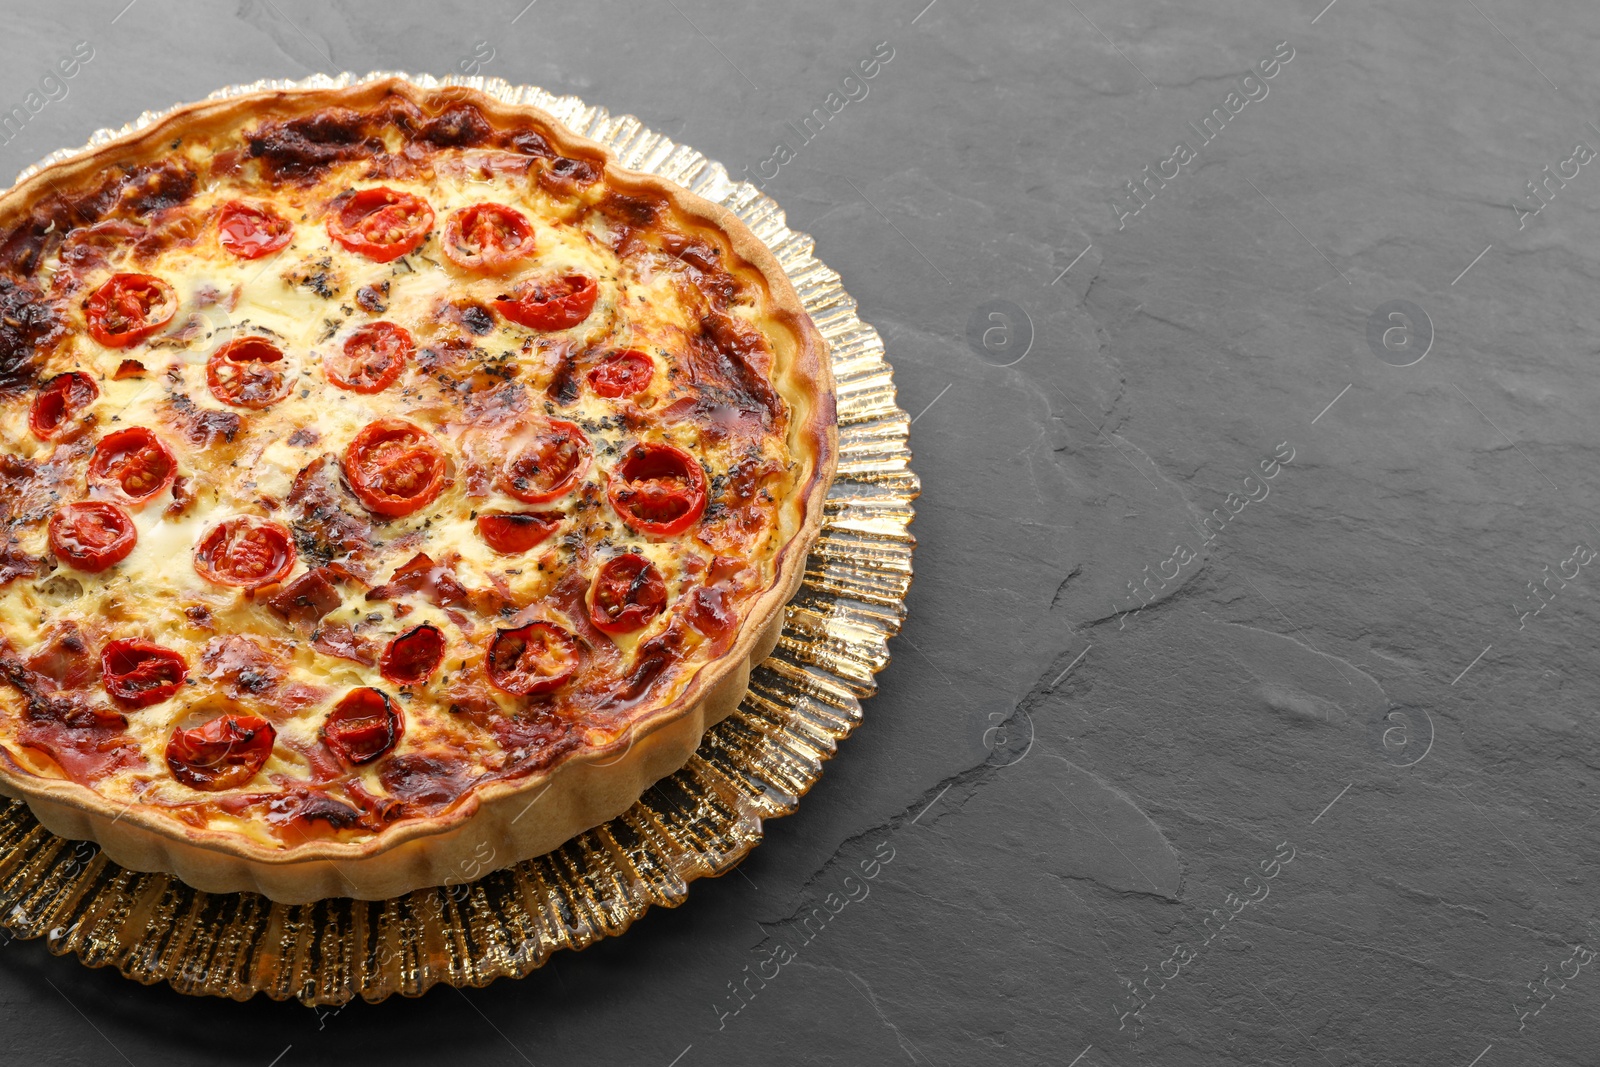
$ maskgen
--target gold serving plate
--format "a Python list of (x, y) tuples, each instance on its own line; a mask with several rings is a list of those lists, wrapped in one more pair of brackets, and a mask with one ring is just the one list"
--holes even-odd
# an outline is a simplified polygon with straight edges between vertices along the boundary
[[(735, 212), (776, 254), (830, 348), (837, 393), (841, 456), (819, 541), (807, 561), (804, 584), (788, 607), (780, 644), (755, 671), (738, 711), (711, 729), (686, 767), (651, 788), (628, 812), (542, 856), (467, 884), (419, 891), (383, 902), (335, 899), (291, 907), (252, 893), (207, 895), (167, 875), (132, 872), (109, 862), (92, 843), (67, 841), (44, 830), (20, 801), (0, 802), (0, 938), (44, 938), (54, 954), (76, 953), (89, 966), (112, 966), (141, 983), (169, 982), (179, 992), (246, 999), (258, 993), (318, 1005), (419, 995), (436, 983), (480, 987), (500, 977), (527, 975), (559, 949), (579, 949), (622, 932), (652, 906), (679, 906), (694, 879), (726, 873), (762, 840), (762, 820), (790, 814), (821, 775), (822, 764), (861, 719), (860, 700), (875, 691), (874, 674), (888, 663), (887, 641), (901, 626), (915, 540), (908, 530), (920, 484), (909, 468), (908, 417), (897, 405), (891, 371), (878, 332), (861, 321), (837, 274), (813, 257), (813, 239), (789, 229), (779, 205), (695, 150), (653, 132), (635, 118), (497, 79), (380, 74), (266, 81), (220, 90), (213, 98), (277, 89), (332, 88), (398, 75), (426, 88), (459, 84), (544, 110), (576, 132), (610, 146), (624, 167), (665, 177)], [(82, 149), (57, 151), (18, 178), (159, 120), (166, 112), (147, 112), (123, 129), (98, 131)]]

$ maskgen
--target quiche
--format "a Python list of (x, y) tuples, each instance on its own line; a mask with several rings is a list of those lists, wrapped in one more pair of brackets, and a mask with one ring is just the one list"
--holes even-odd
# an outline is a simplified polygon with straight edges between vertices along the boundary
[(424, 89), (393, 78), (348, 88), (265, 92), (192, 105), (107, 145), (38, 171), (0, 199), (0, 792), (23, 798), (52, 832), (99, 842), (113, 861), (215, 892), (254, 890), (288, 903), (338, 896), (375, 899), (474, 877), (541, 853), (620, 813), (690, 757), (706, 729), (738, 704), (752, 665), (770, 652), (820, 526), (838, 445), (828, 351), (775, 257), (734, 215), (664, 180), (623, 170), (607, 152), (542, 113), (463, 88)]

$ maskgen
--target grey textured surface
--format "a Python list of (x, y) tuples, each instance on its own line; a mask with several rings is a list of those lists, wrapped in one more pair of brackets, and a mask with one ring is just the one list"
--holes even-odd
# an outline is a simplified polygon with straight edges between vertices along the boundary
[[(234, 82), (332, 69), (480, 70), (626, 111), (739, 170), (781, 167), (767, 184), (889, 342), (924, 484), (909, 621), (864, 722), (795, 817), (780, 821), (738, 874), (696, 885), (688, 904), (521, 981), (317, 1014), (293, 1004), (195, 1001), (14, 942), (0, 950), (1, 1061), (36, 1064), (606, 1063), (957, 1064), (1590, 1064), (1597, 1038), (1596, 783), (1595, 581), (1575, 544), (1600, 544), (1593, 513), (1600, 177), (1573, 146), (1600, 147), (1592, 63), (1600, 13), (1580, 0), (1335, 0), (1177, 0), (714, 4), (709, 1), (345, 4), (246, 0), (235, 7), (101, 0), (81, 8), (8, 3), (0, 107), (19, 105), (78, 40), (95, 56), (0, 149), (6, 173), (95, 130)], [(794, 128), (882, 41), (894, 57), (805, 144)], [(1378, 354), (1368, 343), (1368, 316), (1396, 299), (1421, 307), (1434, 331), (1425, 359), (1411, 365), (1424, 324), (1380, 319)], [(1113, 203), (1149, 164), (1148, 206), (1121, 218)], [(1269, 80), (1241, 81), (1257, 62), (1293, 49)], [(989, 301), (1008, 301), (1031, 321), (986, 319)], [(1228, 122), (1209, 142), (1197, 128), (1215, 107)]]

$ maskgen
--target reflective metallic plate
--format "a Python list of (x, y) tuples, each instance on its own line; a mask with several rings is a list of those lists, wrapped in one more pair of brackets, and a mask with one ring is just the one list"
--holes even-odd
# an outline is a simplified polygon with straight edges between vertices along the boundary
[[(627, 813), (545, 855), (476, 881), (378, 902), (333, 899), (302, 906), (278, 905), (257, 894), (203, 894), (166, 875), (131, 872), (109, 862), (92, 843), (61, 840), (39, 826), (22, 802), (0, 802), (0, 937), (45, 938), (52, 953), (75, 953), (89, 966), (111, 965), (141, 983), (169, 982), (181, 992), (246, 999), (257, 993), (319, 1005), (419, 994), (438, 982), (473, 987), (537, 969), (559, 948), (577, 949), (622, 932), (653, 905), (676, 906), (686, 899), (689, 881), (730, 870), (762, 839), (762, 820), (790, 814), (861, 716), (860, 700), (875, 691), (874, 674), (889, 662), (886, 641), (902, 624), (914, 542), (908, 530), (920, 484), (909, 468), (908, 418), (899, 406), (879, 334), (861, 321), (837, 274), (813, 257), (813, 239), (789, 229), (779, 206), (748, 183), (731, 181), (723, 166), (646, 128), (637, 119), (497, 79), (402, 75), (424, 88), (461, 84), (546, 111), (578, 133), (608, 145), (627, 168), (663, 176), (735, 212), (776, 254), (830, 347), (837, 392), (841, 458), (821, 534), (773, 655), (753, 672), (749, 691), (734, 714), (710, 730), (689, 764), (651, 789)], [(395, 72), (237, 85), (212, 95), (217, 98), (271, 89), (341, 87)], [(123, 129), (99, 131), (83, 149), (57, 151), (21, 176), (159, 120), (166, 112), (147, 112)]]

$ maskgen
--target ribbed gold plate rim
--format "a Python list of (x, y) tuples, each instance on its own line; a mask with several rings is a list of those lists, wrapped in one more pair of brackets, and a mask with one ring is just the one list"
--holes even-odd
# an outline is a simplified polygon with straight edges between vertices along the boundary
[[(878, 332), (861, 321), (837, 274), (813, 257), (813, 239), (789, 229), (779, 206), (749, 183), (731, 181), (723, 165), (648, 129), (635, 118), (497, 79), (376, 74), (256, 82), (220, 90), (212, 99), (272, 89), (333, 88), (399, 75), (424, 88), (463, 84), (511, 102), (539, 107), (579, 133), (610, 146), (624, 167), (663, 176), (735, 212), (777, 256), (830, 347), (840, 423), (840, 470), (827, 500), (824, 526), (774, 653), (753, 672), (749, 690), (735, 713), (712, 729), (686, 767), (650, 789), (627, 813), (545, 855), (476, 881), (378, 902), (333, 899), (302, 906), (279, 905), (257, 894), (203, 894), (166, 875), (132, 872), (109, 862), (92, 844), (61, 839), (41, 827), (21, 801), (0, 805), (0, 925), (11, 938), (46, 938), (50, 952), (76, 954), (89, 966), (112, 966), (141, 983), (167, 982), (180, 992), (245, 1000), (258, 993), (317, 1005), (418, 995), (437, 983), (480, 987), (500, 977), (526, 975), (561, 948), (578, 949), (622, 932), (653, 905), (676, 907), (694, 879), (726, 872), (762, 839), (762, 820), (790, 814), (861, 716), (860, 700), (875, 691), (874, 674), (888, 663), (887, 639), (902, 625), (914, 543), (909, 529), (919, 485), (909, 466), (909, 418), (897, 405), (891, 371)], [(57, 151), (18, 178), (158, 120), (169, 112), (147, 112), (123, 129), (98, 131), (83, 148)]]

